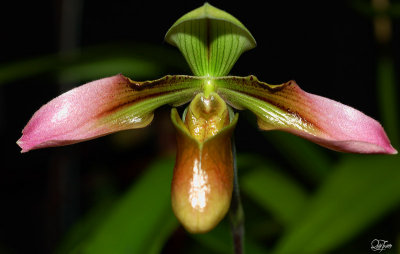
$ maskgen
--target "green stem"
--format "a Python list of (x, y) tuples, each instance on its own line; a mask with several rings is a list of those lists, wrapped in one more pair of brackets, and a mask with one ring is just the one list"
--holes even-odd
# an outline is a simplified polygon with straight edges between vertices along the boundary
[(395, 70), (393, 60), (390, 56), (385, 56), (382, 54), (378, 61), (377, 72), (377, 80), (378, 96), (382, 120), (384, 126), (393, 146), (398, 147), (400, 140), (399, 130), (398, 113), (398, 103), (397, 98), (398, 94), (396, 85)]
[(233, 162), (234, 168), (234, 183), (232, 197), (229, 214), (230, 218), (231, 228), (234, 246), (234, 254), (244, 254), (244, 212), (242, 207), (239, 189), (237, 173), (236, 153), (236, 149), (234, 140), (232, 137), (232, 151), (234, 163)]

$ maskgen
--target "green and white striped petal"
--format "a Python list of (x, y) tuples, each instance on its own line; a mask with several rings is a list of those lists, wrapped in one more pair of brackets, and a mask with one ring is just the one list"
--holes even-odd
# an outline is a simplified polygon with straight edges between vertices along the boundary
[(257, 46), (255, 40), (251, 34), (241, 22), (228, 13), (212, 6), (206, 2), (204, 5), (184, 15), (174, 23), (165, 36), (165, 40), (169, 43), (179, 48), (190, 66), (191, 69), (196, 76), (204, 76), (217, 77), (227, 75), (239, 57), (244, 52)]

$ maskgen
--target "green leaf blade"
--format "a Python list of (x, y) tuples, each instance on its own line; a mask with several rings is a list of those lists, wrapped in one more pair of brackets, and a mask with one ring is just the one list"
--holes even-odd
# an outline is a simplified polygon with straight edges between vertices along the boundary
[(326, 253), (340, 246), (374, 223), (400, 204), (400, 166), (399, 156), (382, 156), (370, 157), (352, 156), (339, 164), (309, 203), (308, 208), (299, 214), (298, 220), (281, 240), (278, 244), (274, 253)]
[(307, 202), (308, 196), (304, 189), (291, 179), (282, 173), (275, 167), (268, 162), (263, 160), (263, 165), (258, 167), (243, 175), (240, 180), (242, 191), (245, 193), (260, 205), (261, 207), (270, 212), (278, 219), (280, 223), (286, 227), (288, 227), (298, 219), (298, 214), (304, 207)]
[[(170, 182), (174, 161), (171, 157), (167, 159), (159, 160), (152, 165), (112, 209), (109, 216), (100, 224), (98, 229), (82, 246), (80, 253), (94, 253), (98, 254), (105, 253), (123, 254), (132, 253), (158, 253), (171, 232), (179, 225), (172, 212), (170, 202)], [(156, 243), (158, 246), (151, 246)]]

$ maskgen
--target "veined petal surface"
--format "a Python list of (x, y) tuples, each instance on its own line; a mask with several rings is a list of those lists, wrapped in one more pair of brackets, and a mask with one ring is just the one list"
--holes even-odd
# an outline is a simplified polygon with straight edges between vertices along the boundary
[(244, 25), (237, 19), (228, 13), (209, 4), (205, 3), (204, 5), (184, 15), (174, 23), (165, 36), (165, 40), (172, 45), (178, 47), (184, 56), (193, 72), (197, 76), (214, 76), (214, 77), (227, 75), (242, 53), (255, 47), (256, 43), (254, 38)]
[(305, 138), (325, 147), (338, 151), (360, 153), (381, 153), (394, 154), (398, 152), (392, 147), (386, 134), (379, 122), (353, 108), (327, 98), (305, 92), (297, 85), (295, 81), (291, 81), (278, 85), (270, 85), (266, 83), (258, 81), (256, 77), (252, 76), (246, 77), (223, 77), (213, 80), (216, 84), (218, 93), (232, 106), (239, 109), (248, 109), (255, 113), (258, 119), (258, 124), (261, 129), (266, 130), (283, 130)]
[(133, 81), (121, 74), (91, 82), (73, 89), (57, 97), (43, 106), (36, 112), (23, 130), (23, 135), (17, 142), (24, 152), (34, 149), (53, 146), (67, 145), (91, 139), (118, 131), (145, 127), (153, 120), (153, 110), (165, 104), (179, 105), (190, 101), (200, 89), (201, 80), (188, 76), (166, 76), (158, 80), (141, 82)]

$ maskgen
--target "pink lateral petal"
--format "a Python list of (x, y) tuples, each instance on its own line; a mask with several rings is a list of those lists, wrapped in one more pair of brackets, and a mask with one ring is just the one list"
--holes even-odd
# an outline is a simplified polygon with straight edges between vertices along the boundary
[(219, 92), (224, 99), (231, 105), (239, 109), (245, 108), (254, 112), (257, 116), (259, 127), (265, 130), (280, 130), (292, 133), (307, 139), (330, 149), (343, 152), (396, 154), (397, 152), (391, 145), (387, 136), (380, 123), (361, 112), (353, 108), (330, 99), (304, 92), (293, 80), (280, 85), (271, 85), (259, 81), (253, 76), (243, 78), (239, 77), (233, 77), (221, 78)]
[(59, 96), (40, 108), (34, 115), (22, 131), (23, 135), (17, 142), (24, 152), (34, 149), (46, 147), (67, 145), (106, 135), (118, 131), (145, 127), (153, 120), (153, 111), (160, 106), (167, 104), (179, 105), (187, 102), (195, 95), (202, 82), (189, 76), (182, 75), (168, 76), (152, 81), (137, 82), (121, 75), (111, 77), (100, 79), (75, 88)]
[(157, 80), (140, 82), (133, 81), (121, 75), (117, 75), (91, 82), (71, 90), (59, 96), (40, 108), (33, 116), (24, 129), (22, 137), (17, 142), (24, 152), (39, 148), (72, 144), (102, 136), (118, 131), (145, 127), (153, 120), (153, 110), (165, 104), (179, 105), (188, 102), (197, 92), (201, 84), (201, 80), (185, 75), (166, 76)]
[[(71, 144), (101, 136), (119, 130), (104, 126), (98, 127), (97, 121), (101, 114), (116, 107), (121, 101), (123, 95), (122, 91), (128, 87), (129, 79), (121, 75), (100, 79), (75, 88), (57, 97), (43, 106), (36, 112), (23, 130), (23, 135), (16, 143), (22, 148), (22, 152), (26, 152), (30, 150), (44, 147), (57, 146)], [(123, 129), (128, 126), (119, 126)]]
[(395, 154), (398, 152), (391, 145), (389, 140), (381, 124), (372, 118), (353, 108), (330, 99), (307, 93), (298, 88), (299, 93), (302, 93), (303, 97), (308, 99), (303, 107), (312, 108), (312, 120), (321, 131), (320, 135), (314, 135), (294, 133), (321, 145), (334, 150), (346, 152)]

